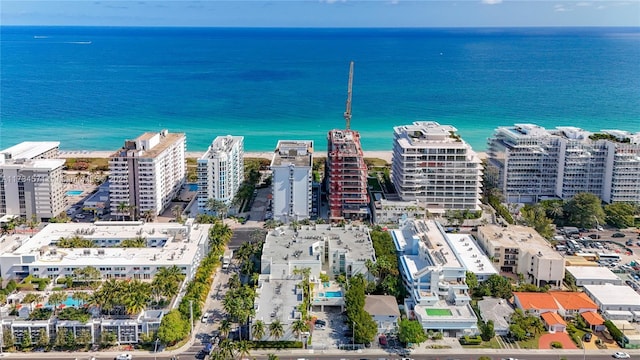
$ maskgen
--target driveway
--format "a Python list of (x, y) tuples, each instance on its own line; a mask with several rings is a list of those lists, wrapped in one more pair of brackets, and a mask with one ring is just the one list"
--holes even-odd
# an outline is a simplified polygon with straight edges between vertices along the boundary
[(573, 342), (567, 333), (556, 332), (558, 333), (551, 333), (543, 335), (539, 338), (538, 349), (552, 349), (551, 344), (553, 342), (558, 342), (562, 344), (562, 349), (579, 349)]

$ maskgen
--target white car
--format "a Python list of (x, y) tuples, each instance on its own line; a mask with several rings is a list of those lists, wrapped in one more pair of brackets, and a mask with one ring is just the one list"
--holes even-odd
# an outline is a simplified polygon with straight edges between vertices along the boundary
[(210, 315), (208, 312), (202, 315), (201, 322), (203, 323), (207, 323)]
[(84, 219), (85, 217), (85, 215), (80, 213), (81, 214), (77, 214), (76, 213), (75, 218), (81, 219)]
[(124, 354), (120, 354), (115, 357), (115, 360), (130, 360), (132, 359), (132, 355), (130, 354), (122, 353)]
[(613, 354), (613, 357), (619, 359), (629, 359), (630, 357), (630, 355), (626, 353), (622, 352), (617, 352)]

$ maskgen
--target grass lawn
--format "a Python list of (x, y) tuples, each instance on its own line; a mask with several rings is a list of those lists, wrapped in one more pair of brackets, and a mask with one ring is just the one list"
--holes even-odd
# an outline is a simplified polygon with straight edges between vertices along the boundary
[(545, 333), (537, 334), (533, 337), (522, 341), (517, 342), (522, 349), (538, 349), (539, 338), (544, 334), (546, 333), (545, 331)]
[(87, 163), (89, 167), (84, 171), (93, 171), (91, 170), (100, 171), (108, 171), (108, 166), (109, 158), (87, 158), (79, 157), (77, 158), (67, 158), (65, 161), (65, 165), (69, 170), (73, 170), (74, 165), (76, 162), (80, 162)]
[(373, 191), (382, 191), (382, 188), (377, 178), (375, 177), (369, 177), (367, 178), (368, 184), (368, 186), (372, 188)]
[(430, 316), (451, 316), (452, 314), (451, 310), (447, 309), (438, 309), (428, 308), (426, 309), (425, 310), (427, 315)]
[(490, 341), (484, 342), (478, 345), (463, 345), (461, 346), (465, 349), (501, 349), (501, 347), (496, 339), (497, 338), (492, 338)]

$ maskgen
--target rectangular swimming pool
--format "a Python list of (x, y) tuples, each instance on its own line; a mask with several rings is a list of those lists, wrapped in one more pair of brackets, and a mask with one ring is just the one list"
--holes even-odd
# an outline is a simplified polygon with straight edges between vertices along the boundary
[(429, 308), (426, 309), (426, 314), (429, 316), (451, 316), (452, 314), (451, 310), (447, 309)]
[(329, 298), (337, 298), (342, 297), (342, 292), (340, 291), (328, 291), (324, 293), (324, 297)]
[(84, 193), (84, 191), (82, 190), (70, 190), (66, 192), (67, 197), (68, 196), (78, 196)]

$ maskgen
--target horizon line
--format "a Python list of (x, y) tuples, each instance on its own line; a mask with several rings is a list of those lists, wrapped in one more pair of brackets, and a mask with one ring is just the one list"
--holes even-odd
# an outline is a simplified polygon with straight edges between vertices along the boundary
[(617, 28), (636, 29), (640, 30), (640, 25), (569, 25), (565, 26), (561, 25), (509, 26), (502, 26), (498, 25), (490, 26), (374, 26), (351, 26), (347, 27), (341, 26), (311, 26), (307, 27), (295, 26), (211, 26), (202, 25), (200, 26), (178, 25), (89, 25), (67, 24), (10, 24), (8, 25), (0, 25), (0, 28), (11, 27), (57, 27), (102, 28), (176, 28), (203, 29), (321, 29), (342, 29), (346, 30), (367, 29), (385, 29), (408, 30), (412, 29), (416, 30), (423, 29), (582, 29), (605, 28)]

